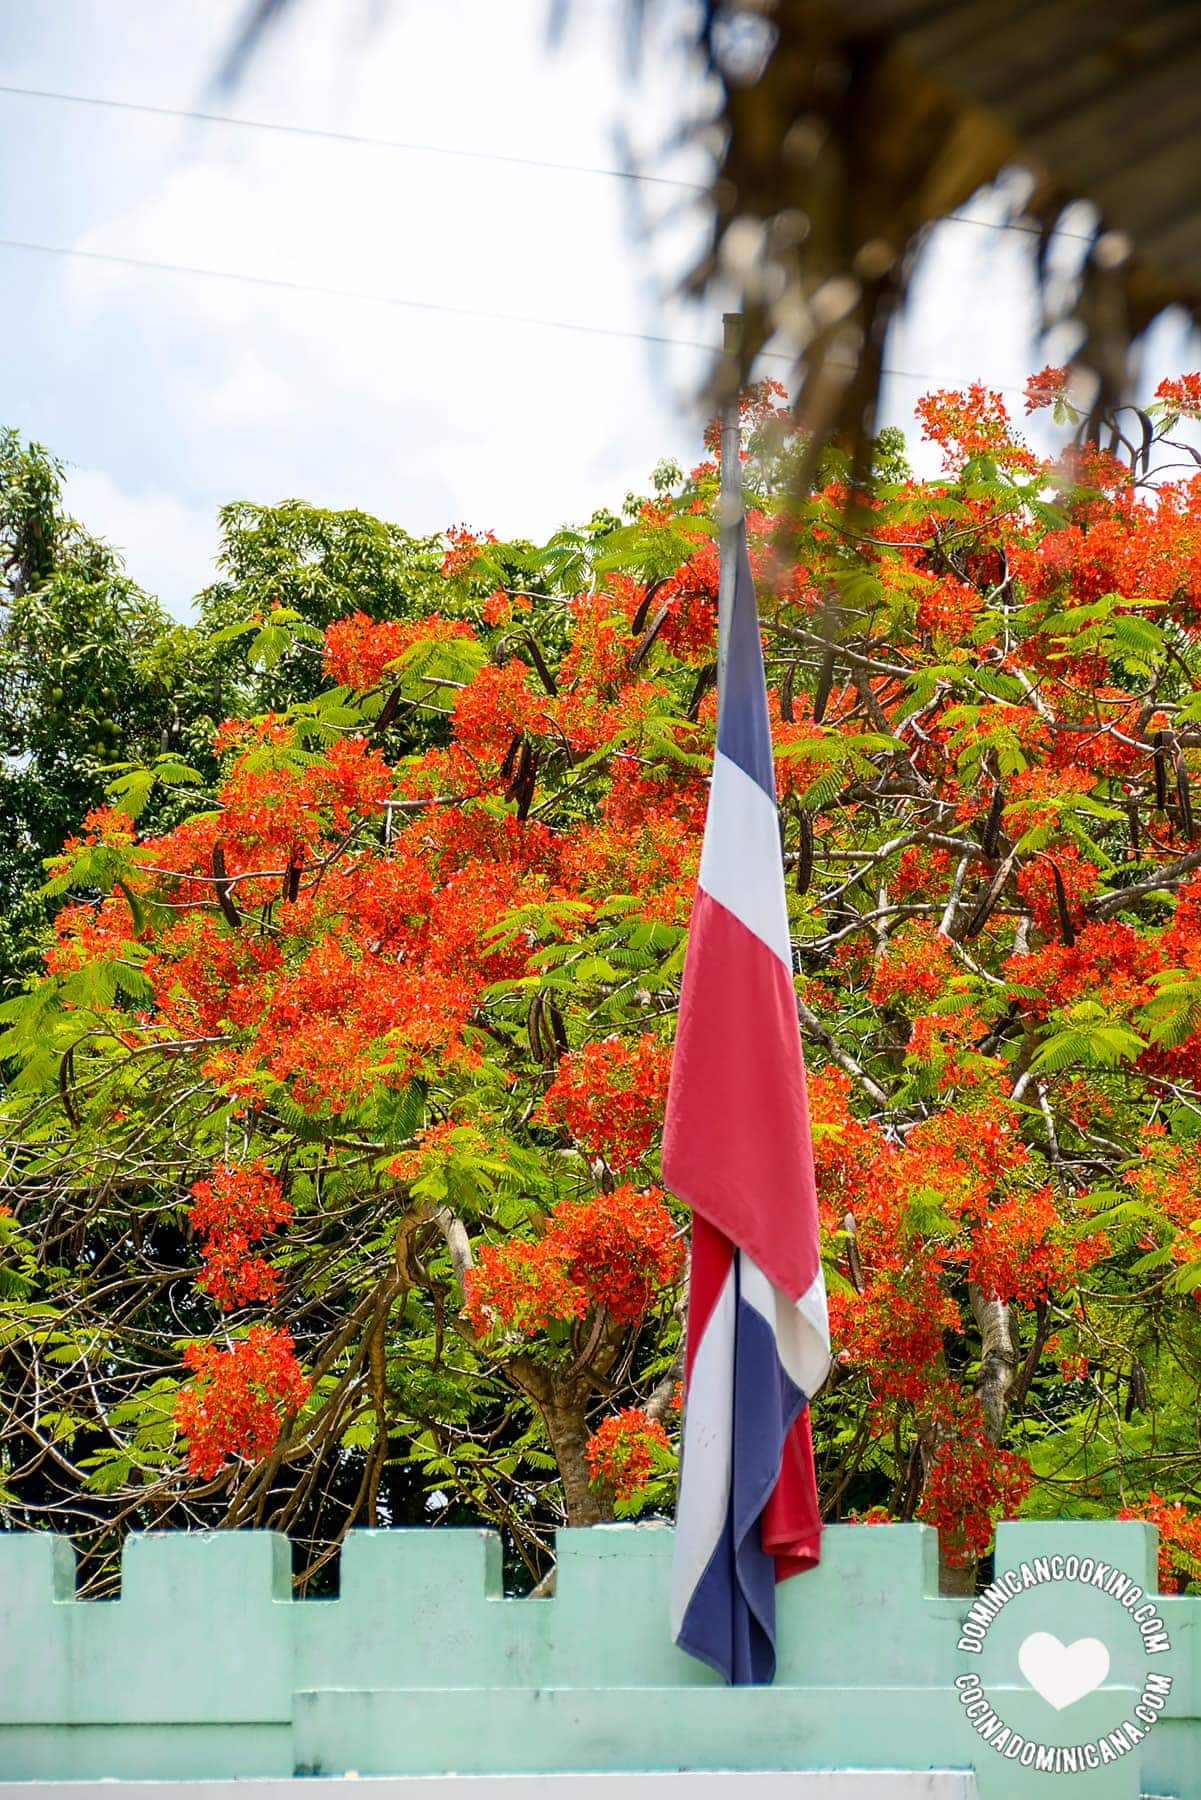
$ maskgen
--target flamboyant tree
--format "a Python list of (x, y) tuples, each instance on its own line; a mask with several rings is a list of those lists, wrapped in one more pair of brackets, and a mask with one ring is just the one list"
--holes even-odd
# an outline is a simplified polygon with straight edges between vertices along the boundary
[[(532, 1579), (546, 1570), (549, 1528), (671, 1503), (687, 1218), (658, 1182), (657, 1143), (712, 749), (716, 466), (706, 461), (685, 480), (665, 467), (653, 496), (534, 549), (452, 530), (430, 598), (397, 618), (338, 610), (325, 623), (265, 594), (245, 644), (285, 680), (292, 704), (220, 727), (211, 784), (172, 764), (124, 768), (51, 871), (59, 911), (42, 978), (8, 1008), (3, 1053), (20, 1068), (8, 1097), (0, 1307), (0, 1500), (7, 1522), (71, 1529), (102, 1569), (131, 1524), (267, 1524), (292, 1531), (310, 1580), (351, 1523), (476, 1518), (498, 1523)], [(1190, 1499), (1198, 1474), (1201, 1098), (1201, 852), (1191, 799), (1201, 745), (1201, 476), (1173, 469), (1181, 417), (1201, 417), (1201, 378), (1187, 377), (1053, 468), (1035, 456), (987, 390), (929, 396), (920, 417), (946, 458), (941, 478), (918, 483), (886, 442), (870, 493), (848, 496), (836, 459), (807, 500), (786, 499), (798, 447), (769, 388), (747, 398), (744, 436), (752, 553), (760, 594), (837, 1363), (814, 1425), (827, 1516), (923, 1518), (938, 1524), (948, 1564), (971, 1570), (1001, 1512), (1155, 1514), (1175, 1579), (1198, 1566)], [(164, 784), (187, 815), (169, 830), (142, 828)], [(1071, 413), (1060, 371), (1043, 371), (1029, 400)]]

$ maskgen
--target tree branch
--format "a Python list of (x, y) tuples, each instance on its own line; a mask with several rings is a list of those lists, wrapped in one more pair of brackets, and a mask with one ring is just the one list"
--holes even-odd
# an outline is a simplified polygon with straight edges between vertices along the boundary
[(822, 1046), (833, 1061), (857, 1082), (879, 1107), (886, 1108), (890, 1105), (890, 1096), (862, 1067), (856, 1060), (843, 1050), (829, 1030), (798, 996), (796, 1003), (801, 1026), (806, 1035)]
[(1170, 885), (1201, 866), (1201, 845), (1193, 850), (1127, 887), (1109, 890), (1084, 902), (1082, 908), (1086, 917), (1098, 920), (1110, 918), (1131, 901)]

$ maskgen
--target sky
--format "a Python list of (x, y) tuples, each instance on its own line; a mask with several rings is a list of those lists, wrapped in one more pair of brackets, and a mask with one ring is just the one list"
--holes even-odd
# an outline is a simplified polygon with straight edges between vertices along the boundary
[[(214, 574), (219, 506), (233, 499), (360, 507), (423, 533), (457, 523), (535, 538), (642, 488), (661, 457), (698, 461), (703, 418), (696, 403), (720, 320), (672, 296), (706, 225), (691, 189), (707, 172), (701, 149), (666, 148), (705, 97), (704, 75), (678, 51), (678, 0), (650, 10), (656, 29), (631, 68), (621, 0), (572, 0), (562, 39), (548, 42), (549, 0), (301, 0), (227, 92), (213, 86), (247, 0), (0, 0), (0, 322), (0, 422), (42, 442), (69, 465), (68, 503), (85, 524), (123, 549), (130, 574), (180, 617)], [(988, 225), (950, 222), (936, 233), (888, 352), (884, 415), (915, 439), (912, 405), (922, 390), (977, 379), (1002, 388), (1018, 413), (1025, 376), (1044, 362), (1026, 239)], [(1166, 326), (1149, 350), (1148, 370), (1178, 373), (1181, 335)], [(195, 122), (135, 108), (216, 112), (281, 130)], [(621, 180), (623, 133), (648, 181)], [(176, 265), (168, 273), (104, 258)], [(382, 137), (400, 148), (343, 141)]]

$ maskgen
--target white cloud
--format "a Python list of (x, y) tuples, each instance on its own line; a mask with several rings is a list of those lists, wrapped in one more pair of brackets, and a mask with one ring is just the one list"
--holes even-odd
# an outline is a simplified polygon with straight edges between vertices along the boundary
[[(505, 532), (537, 533), (619, 498), (667, 452), (690, 461), (700, 437), (691, 402), (706, 363), (703, 353), (654, 348), (604, 331), (698, 336), (697, 319), (652, 299), (673, 285), (689, 245), (680, 229), (640, 247), (629, 235), (628, 185), (596, 175), (423, 151), (388, 150), (123, 115), (69, 113), (72, 162), (86, 171), (87, 200), (74, 241), (80, 250), (448, 306), (446, 313), (77, 260), (60, 271), (43, 326), (53, 350), (17, 418), (112, 486), (97, 499), (118, 522), (134, 574), (146, 581), (148, 565), (172, 601), (202, 585), (206, 573), (185, 567), (204, 534), (166, 531), (162, 510), (130, 496), (172, 498), (189, 520), (211, 519), (222, 499), (302, 496), (320, 504), (365, 506), (423, 531), (461, 518)], [(668, 135), (680, 104), (680, 75), (665, 56), (648, 58), (641, 83), (624, 86), (613, 9), (580, 7), (563, 51), (545, 54), (545, 0), (397, 8), (371, 33), (347, 31), (347, 9), (317, 0), (266, 45), (227, 107), (239, 114), (513, 157), (612, 167), (615, 116), (636, 111), (642, 139)], [(192, 5), (175, 8), (169, 25), (142, 0), (133, 0), (144, 34), (131, 78), (108, 37), (94, 39), (95, 66), (79, 87), (128, 99), (195, 104), (197, 92), (181, 93), (180, 65), (211, 66), (212, 31)], [(53, 186), (29, 205), (52, 216), (62, 197)], [(599, 328), (599, 335), (555, 329), (554, 320)], [(685, 173), (698, 174), (696, 153), (675, 159)], [(654, 208), (676, 197), (655, 189)]]
[[(0, 0), (11, 81), (405, 141), (429, 149), (388, 149), (0, 99), (0, 150), (23, 175), (0, 194), (0, 235), (72, 244), (85, 250), (446, 305), (458, 314), (198, 277), (15, 255), (0, 262), (0, 377), (5, 417), (81, 467), (70, 485), (75, 510), (126, 547), (131, 573), (179, 610), (207, 580), (221, 501), (301, 496), (321, 505), (359, 505), (422, 531), (462, 520), (503, 533), (539, 533), (619, 499), (669, 453), (690, 467), (700, 448), (694, 397), (707, 364), (704, 353), (472, 316), (493, 313), (714, 341), (718, 321), (655, 298), (670, 291), (697, 240), (697, 220), (637, 239), (630, 228), (630, 185), (599, 176), (437, 153), (441, 149), (612, 168), (618, 117), (643, 148), (666, 142), (700, 93), (700, 76), (669, 53), (676, 6), (649, 9), (654, 41), (635, 80), (623, 74), (620, 7), (577, 0), (564, 47), (546, 51), (546, 0), (444, 0), (438, 5), (306, 0), (255, 56), (238, 91), (215, 101), (205, 85), (243, 12), (243, 0), (124, 0), (119, 34), (95, 0), (58, 0), (42, 9)], [(911, 407), (921, 390), (978, 378), (1015, 391), (1040, 361), (1026, 243), (1014, 234), (949, 223), (935, 234), (908, 312), (889, 346), (884, 416), (905, 428), (922, 468)], [(677, 150), (663, 169), (695, 181), (706, 166), (698, 148)], [(636, 195), (656, 217), (679, 196), (650, 186)]]
[(65, 489), (67, 509), (123, 554), (128, 574), (178, 618), (187, 616), (193, 594), (216, 577), (213, 562), (218, 542), (217, 518), (206, 509), (190, 507), (174, 495), (152, 491), (133, 493), (122, 490), (104, 470), (95, 469), (69, 469)]
[(295, 383), (266, 363), (256, 351), (244, 348), (238, 354), (225, 379), (204, 398), (201, 409), (211, 423), (218, 425), (267, 424), (276, 423), (296, 413), (303, 403), (303, 396)]

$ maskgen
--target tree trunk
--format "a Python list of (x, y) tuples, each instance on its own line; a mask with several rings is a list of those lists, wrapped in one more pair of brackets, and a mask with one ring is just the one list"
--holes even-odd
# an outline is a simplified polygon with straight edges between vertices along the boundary
[[(977, 1390), (989, 1442), (999, 1444), (1004, 1427), (1010, 1393), (1015, 1381), (1018, 1357), (1011, 1312), (1007, 1304), (987, 1296), (976, 1283), (969, 1284), (969, 1302), (981, 1339), (981, 1366)], [(975, 1591), (978, 1563), (974, 1560), (961, 1566), (951, 1562), (940, 1537), (939, 1564), (939, 1592), (944, 1595), (972, 1595)], [(924, 1484), (941, 1442), (940, 1434), (930, 1422), (919, 1433)]]
[(977, 1388), (989, 1440), (994, 1446), (999, 1444), (1004, 1427), (1009, 1395), (1014, 1381), (1017, 1364), (1017, 1351), (1009, 1306), (996, 1299), (987, 1299), (978, 1284), (970, 1283), (969, 1288), (969, 1303), (982, 1340), (981, 1367)]
[(603, 1489), (599, 1491), (590, 1485), (585, 1450), (589, 1435), (584, 1406), (547, 1398), (537, 1400), (560, 1475), (569, 1526), (588, 1526), (613, 1518), (612, 1499)]
[(940, 1540), (939, 1557), (939, 1594), (944, 1597), (973, 1596), (976, 1591), (978, 1563), (974, 1559), (966, 1564), (955, 1564), (949, 1560), (945, 1547)]
[[(562, 1375), (554, 1373), (531, 1357), (517, 1356), (508, 1361), (507, 1374), (537, 1408), (545, 1424), (550, 1448), (560, 1474), (568, 1526), (587, 1526), (613, 1519), (613, 1497), (609, 1489), (590, 1485), (586, 1451), (589, 1433), (586, 1421), (587, 1404), (616, 1359), (624, 1334), (624, 1326), (601, 1309), (579, 1361)], [(467, 1229), (448, 1206), (415, 1213), (414, 1218), (429, 1218), (438, 1224), (450, 1253), (460, 1289), (465, 1290), (466, 1277), (474, 1262)], [(539, 1585), (540, 1591), (553, 1592), (553, 1568)]]

